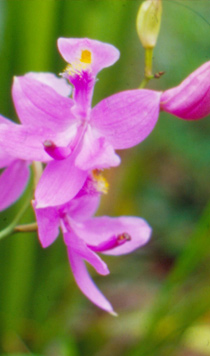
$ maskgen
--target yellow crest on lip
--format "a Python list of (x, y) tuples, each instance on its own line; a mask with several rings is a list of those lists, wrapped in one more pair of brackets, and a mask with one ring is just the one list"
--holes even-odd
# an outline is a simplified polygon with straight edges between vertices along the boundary
[(103, 176), (101, 171), (97, 169), (94, 169), (92, 172), (92, 176), (95, 182), (97, 191), (102, 193), (107, 194), (108, 192), (109, 185), (107, 181)]
[(76, 58), (73, 62), (68, 64), (64, 71), (64, 73), (66, 72), (70, 75), (78, 74), (79, 75), (83, 70), (87, 70), (89, 68), (92, 61), (92, 55), (90, 51), (88, 50), (82, 50), (80, 59), (78, 58)]
[(82, 50), (81, 55), (80, 62), (90, 64), (91, 62), (91, 52), (88, 50)]

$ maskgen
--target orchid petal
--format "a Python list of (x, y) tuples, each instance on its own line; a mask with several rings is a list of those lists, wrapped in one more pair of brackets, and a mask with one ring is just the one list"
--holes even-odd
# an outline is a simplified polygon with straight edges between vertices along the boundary
[(15, 160), (8, 166), (0, 176), (0, 211), (1, 211), (5, 209), (12, 204), (21, 196), (25, 189), (29, 179), (30, 171), (27, 162), (26, 162), (19, 160)]
[(25, 160), (31, 160), (42, 161), (46, 162), (51, 160), (51, 158), (45, 151), (43, 146), (43, 142), (48, 138), (55, 141), (57, 133), (54, 133), (49, 130), (44, 129), (36, 127), (36, 131), (33, 127), (15, 124), (11, 122), (9, 125), (1, 124), (0, 127), (0, 144), (3, 149), (8, 155)]
[(103, 168), (108, 168), (112, 166), (118, 166), (120, 163), (120, 158), (114, 151), (111, 145), (106, 141), (104, 137), (96, 137), (98, 136), (94, 130), (89, 126), (83, 138), (83, 141), (81, 149), (76, 158), (75, 164), (82, 169), (87, 170), (98, 168), (98, 169)]
[(1, 115), (0, 116), (0, 124), (7, 124), (5, 125), (13, 124), (13, 121), (10, 120), (6, 118)]
[(50, 86), (43, 83), (38, 80), (33, 79), (26, 75), (21, 77), (15, 77), (12, 90), (13, 99), (17, 113), (22, 124), (33, 126), (35, 128), (43, 127), (55, 131), (59, 130), (60, 131), (64, 130), (70, 123), (76, 121), (71, 111), (71, 109), (74, 104), (72, 99), (60, 95)]
[(87, 172), (81, 170), (74, 166), (74, 159), (72, 155), (70, 157), (61, 161), (53, 161), (48, 164), (44, 171), (35, 191), (35, 196), (37, 203), (37, 208), (41, 208), (60, 205), (64, 204), (74, 198), (83, 185), (87, 176)]
[(65, 97), (67, 97), (71, 94), (72, 88), (69, 84), (64, 78), (58, 77), (56, 75), (52, 73), (37, 72), (28, 72), (24, 77), (30, 78), (38, 81), (49, 86), (54, 89), (57, 93)]
[(124, 217), (124, 216), (116, 218), (109, 217), (103, 216), (105, 217), (96, 217), (88, 220), (84, 222), (81, 226), (77, 225), (74, 229), (79, 236), (84, 239), (87, 244), (91, 246), (96, 246), (104, 242), (109, 241), (112, 236), (117, 235), (128, 234), (131, 239), (125, 243), (104, 253), (111, 255), (116, 255), (127, 254), (140, 247), (147, 243), (150, 237), (151, 233), (151, 228), (144, 219), (136, 217)]
[(13, 160), (14, 162), (14, 157), (12, 157), (2, 150), (2, 149), (1, 147), (0, 154), (0, 169), (4, 168), (8, 166), (12, 163)]
[(92, 251), (97, 252), (105, 252), (112, 249), (120, 246), (128, 242), (129, 241), (131, 241), (131, 238), (129, 234), (127, 233), (122, 233), (118, 235), (114, 235), (108, 240), (96, 245), (87, 245)]
[(49, 140), (47, 140), (43, 143), (45, 151), (51, 157), (56, 160), (62, 160), (68, 157), (72, 152), (72, 151), (69, 145), (65, 146), (60, 146), (62, 147), (56, 146), (54, 142)]
[(96, 286), (90, 276), (88, 272), (84, 262), (80, 256), (69, 246), (68, 245), (67, 251), (68, 249), (68, 254), (69, 260), (75, 280), (77, 284), (80, 289), (88, 299), (102, 309), (108, 312), (113, 313), (113, 309), (111, 305), (108, 300), (107, 300)]
[(91, 123), (107, 140), (116, 149), (125, 149), (136, 145), (145, 139), (150, 134), (157, 122), (159, 113), (159, 105), (161, 93), (150, 90), (140, 89), (142, 90), (132, 90), (119, 93), (109, 97), (103, 100), (93, 108), (91, 116)]
[(209, 79), (210, 75), (210, 61), (202, 65), (184, 80), (181, 84), (174, 88), (168, 90), (163, 93), (161, 97), (161, 109), (174, 115), (180, 118), (188, 120), (195, 120), (200, 119), (210, 114), (210, 83)]
[(99, 205), (100, 199), (100, 195), (90, 195), (86, 194), (78, 198), (76, 197), (70, 201), (70, 203), (67, 209), (69, 216), (71, 216), (74, 220), (79, 221), (84, 221), (94, 215)]
[[(64, 234), (64, 241), (66, 245), (73, 249), (75, 253), (83, 259), (87, 261), (90, 265), (92, 265), (97, 272), (102, 275), (106, 275), (110, 273), (107, 266), (103, 260), (95, 253), (87, 247), (83, 240), (78, 237), (73, 231), (65, 233)], [(75, 225), (74, 223), (73, 226)], [(71, 227), (72, 229), (72, 224)]]
[[(3, 146), (1, 144), (0, 157), (0, 168), (3, 168), (8, 166), (13, 160), (14, 162), (14, 157), (10, 156), (7, 152), (3, 150)], [(2, 126), (2, 124), (11, 125), (11, 128), (14, 123), (10, 120), (6, 118), (1, 115), (0, 116), (0, 131)], [(7, 139), (5, 139), (5, 143), (6, 145), (8, 140), (7, 136), (2, 136)]]
[(88, 50), (91, 54), (91, 61), (90, 66), (92, 74), (95, 75), (101, 70), (106, 67), (108, 67), (115, 63), (119, 58), (120, 54), (117, 48), (109, 44), (101, 42), (96, 40), (92, 40), (87, 38), (59, 38), (57, 43), (59, 51), (62, 56), (66, 62), (73, 64), (76, 62), (80, 61), (82, 51)]
[(59, 234), (59, 215), (56, 209), (51, 207), (49, 208), (37, 209), (36, 206), (37, 205), (35, 201), (34, 200), (33, 204), (38, 226), (38, 234), (42, 247), (46, 248), (47, 247), (53, 243)]

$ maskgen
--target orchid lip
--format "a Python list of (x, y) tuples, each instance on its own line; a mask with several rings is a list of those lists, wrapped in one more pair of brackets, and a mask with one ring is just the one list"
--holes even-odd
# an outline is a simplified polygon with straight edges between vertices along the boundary
[(89, 194), (89, 195), (93, 196), (94, 195), (105, 194), (109, 193), (108, 192), (109, 185), (107, 181), (104, 177), (103, 178), (102, 171), (98, 169), (94, 169), (89, 175), (86, 180), (83, 186), (77, 195), (77, 197), (78, 197)]
[(58, 160), (62, 160), (67, 158), (72, 152), (71, 148), (69, 146), (65, 147), (60, 147), (55, 145), (53, 141), (49, 140), (45, 140), (43, 144), (44, 145), (44, 149), (48, 155), (52, 157), (53, 159)]
[(118, 247), (131, 240), (131, 236), (128, 233), (124, 232), (125, 233), (120, 233), (122, 234), (112, 236), (110, 239), (104, 242), (103, 242), (96, 246), (91, 245), (87, 245), (92, 251), (97, 252), (104, 252), (111, 249)]

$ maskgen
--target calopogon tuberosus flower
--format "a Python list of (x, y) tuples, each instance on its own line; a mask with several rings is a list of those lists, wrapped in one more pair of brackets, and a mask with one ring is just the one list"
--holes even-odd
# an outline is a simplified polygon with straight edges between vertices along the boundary
[(181, 84), (162, 93), (160, 103), (160, 109), (164, 111), (168, 112), (182, 119), (189, 120), (196, 120), (201, 119), (205, 117), (210, 114), (210, 60), (202, 65), (187, 77)]
[[(62, 76), (68, 79), (73, 88), (72, 98), (68, 98), (70, 86), (63, 78), (56, 78), (49, 74), (42, 74), (29, 73), (22, 77), (16, 77), (13, 84), (12, 93), (15, 107), (22, 125), (14, 124), (12, 128), (1, 124), (0, 131), (0, 143), (10, 153), (21, 159), (41, 161), (49, 163), (43, 174), (37, 189), (36, 199), (40, 207), (63, 204), (73, 198), (81, 187), (87, 175), (86, 171), (96, 168), (107, 168), (111, 166), (117, 166), (120, 162), (119, 156), (115, 153), (115, 149), (123, 149), (134, 146), (146, 138), (153, 128), (158, 118), (160, 97), (161, 93), (148, 90), (132, 90), (119, 93), (104, 99), (91, 110), (91, 101), (97, 73), (102, 69), (111, 65), (119, 59), (119, 52), (114, 46), (90, 39), (72, 39), (60, 38), (57, 43), (60, 52), (68, 64)], [(76, 185), (69, 184), (69, 177), (74, 175), (74, 170), (77, 176)], [(59, 195), (63, 184), (66, 188), (66, 194), (64, 202), (64, 194)], [(48, 195), (44, 192), (48, 191)]]
[[(24, 76), (15, 78), (12, 90), (15, 107), (22, 125), (14, 124), (0, 124), (0, 144), (4, 151), (10, 155), (20, 159), (49, 162), (38, 185), (36, 193), (36, 200), (39, 207), (43, 207), (61, 205), (73, 198), (81, 188), (87, 176), (87, 170), (98, 168), (105, 168), (118, 165), (120, 161), (119, 156), (115, 153), (115, 149), (125, 149), (136, 145), (146, 138), (153, 129), (158, 119), (159, 111), (163, 110), (184, 119), (190, 120), (199, 119), (209, 114), (210, 110), (210, 80), (210, 62), (205, 63), (188, 77), (179, 85), (162, 93), (154, 90), (141, 89), (124, 91), (113, 95), (99, 102), (95, 107), (91, 109), (91, 101), (97, 73), (103, 68), (112, 65), (119, 57), (119, 52), (114, 46), (90, 39), (75, 39), (59, 38), (58, 47), (61, 54), (68, 63), (62, 78), (56, 78), (53, 74), (45, 73), (29, 73)], [(72, 99), (68, 97), (71, 91), (73, 85)], [(66, 82), (65, 78), (70, 82), (71, 86)]]
[[(0, 149), (0, 169), (4, 169), (0, 176), (0, 211), (4, 210), (14, 203), (23, 193), (27, 185), (30, 175), (29, 162), (14, 158), (4, 151), (5, 150)], [(5, 122), (4, 118), (0, 116), (0, 124)]]
[[(76, 282), (81, 291), (95, 304), (106, 311), (114, 313), (112, 306), (96, 286), (90, 276), (85, 265), (85, 261), (92, 265), (97, 272), (102, 275), (108, 275), (109, 271), (107, 266), (97, 254), (102, 253), (110, 255), (119, 255), (129, 253), (142, 246), (149, 240), (151, 233), (151, 228), (144, 219), (136, 217), (126, 217), (124, 216), (116, 218), (104, 216), (102, 217), (92, 217), (97, 209), (100, 198), (100, 192), (97, 190), (103, 190), (106, 184), (98, 181), (99, 187), (95, 186), (94, 177), (91, 177), (86, 181), (84, 186), (77, 196), (69, 202), (63, 205), (44, 208), (37, 208), (35, 200), (33, 204), (38, 224), (38, 233), (40, 241), (43, 247), (47, 247), (54, 242), (58, 235), (60, 226), (63, 235), (71, 268)], [(93, 175), (98, 173), (94, 171)]]

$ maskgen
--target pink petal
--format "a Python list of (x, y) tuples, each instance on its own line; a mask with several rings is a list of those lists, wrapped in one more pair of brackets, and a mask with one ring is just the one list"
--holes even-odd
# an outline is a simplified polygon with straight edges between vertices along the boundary
[(72, 152), (71, 147), (70, 149), (69, 145), (65, 146), (57, 146), (54, 142), (49, 140), (45, 140), (43, 144), (44, 146), (45, 152), (51, 157), (56, 160), (62, 160), (68, 157)]
[(119, 58), (120, 54), (118, 50), (112, 45), (95, 40), (93, 40), (86, 38), (59, 38), (57, 43), (59, 51), (62, 56), (66, 62), (74, 64), (75, 62), (79, 61), (81, 57), (81, 53), (83, 50), (87, 50), (91, 52), (92, 61), (91, 62), (91, 72), (95, 75), (101, 70), (106, 67), (108, 67), (115, 63)]
[(33, 205), (38, 225), (38, 234), (42, 247), (47, 247), (53, 243), (59, 234), (59, 216), (57, 210), (54, 208), (49, 208), (37, 209), (36, 206), (36, 202), (33, 202)]
[(16, 111), (22, 124), (30, 125), (36, 128), (40, 128), (41, 127), (49, 129), (53, 131), (62, 131), (66, 129), (70, 123), (74, 122), (75, 119), (71, 111), (73, 104), (73, 100), (58, 94), (52, 87), (34, 79), (33, 79), (26, 75), (21, 77), (15, 77), (12, 89), (13, 100), (15, 105)]
[(180, 118), (188, 120), (195, 120), (200, 119), (210, 114), (210, 61), (204, 64), (195, 71), (184, 80), (181, 84), (174, 88), (168, 90), (163, 93), (161, 99), (161, 109), (179, 117)]
[(32, 127), (10, 123), (9, 125), (1, 124), (0, 127), (0, 144), (2, 148), (8, 155), (25, 160), (34, 160), (47, 162), (52, 158), (44, 151), (43, 143), (46, 139), (46, 138), (54, 140), (57, 138), (57, 133), (52, 132), (49, 130), (38, 127), (35, 129)]
[(107, 265), (105, 263), (98, 255), (88, 248), (84, 241), (75, 235), (73, 231), (69, 232), (71, 233), (64, 233), (64, 238), (65, 244), (73, 250), (76, 254), (93, 266), (98, 273), (102, 275), (106, 275), (110, 273), (109, 272)]
[(136, 217), (123, 217), (114, 218), (103, 216), (105, 217), (97, 217), (90, 219), (86, 221), (80, 227), (79, 225), (74, 228), (77, 233), (87, 244), (92, 246), (96, 246), (104, 242), (109, 241), (113, 235), (119, 236), (117, 235), (127, 234), (130, 236), (131, 240), (113, 249), (104, 253), (111, 255), (127, 254), (140, 247), (147, 243), (150, 237), (151, 233), (151, 228), (144, 219)]
[(90, 195), (86, 194), (78, 198), (76, 197), (70, 201), (69, 205), (68, 206), (68, 214), (75, 220), (80, 221), (84, 221), (89, 218), (93, 216), (98, 208), (100, 200), (100, 195)]
[(1, 211), (7, 208), (12, 204), (21, 196), (25, 189), (29, 179), (30, 171), (27, 162), (26, 162), (19, 160), (15, 160), (8, 166), (0, 176), (0, 194), (1, 198), (0, 203), (0, 211)]
[(105, 252), (109, 250), (111, 250), (124, 244), (131, 240), (131, 238), (129, 234), (127, 233), (122, 233), (118, 235), (113, 235), (109, 240), (102, 242), (96, 245), (87, 245), (92, 251), (97, 252)]
[(6, 118), (1, 115), (0, 116), (0, 124), (7, 124), (5, 125), (13, 124), (13, 121), (10, 120)]
[(131, 147), (141, 142), (150, 134), (157, 122), (159, 113), (159, 105), (161, 93), (149, 90), (140, 89), (142, 90), (132, 90), (119, 93), (109, 97), (103, 100), (93, 108), (91, 116), (91, 124), (98, 129), (102, 136), (106, 137), (107, 141), (116, 149), (123, 149)]
[(49, 163), (45, 169), (39, 182), (35, 192), (35, 196), (37, 204), (37, 208), (41, 208), (60, 205), (68, 202), (75, 197), (78, 192), (82, 187), (85, 181), (87, 176), (87, 172), (81, 170), (74, 166), (74, 157), (70, 155), (70, 157), (61, 161), (54, 161)]
[(68, 250), (68, 254), (69, 260), (75, 280), (78, 286), (85, 296), (89, 299), (95, 304), (102, 309), (108, 312), (113, 313), (113, 309), (111, 305), (108, 300), (107, 300), (96, 286), (90, 276), (88, 272), (84, 262), (80, 256), (69, 246), (67, 250)]
[(9, 155), (7, 154), (9, 153), (4, 152), (2, 148), (1, 147), (0, 154), (0, 169), (3, 168), (4, 168), (11, 164), (12, 162), (13, 160), (14, 162), (14, 157), (12, 157)]
[[(14, 157), (10, 156), (7, 152), (3, 150), (3, 146), (1, 146), (0, 155), (0, 168), (3, 168), (8, 166), (13, 160), (14, 162)], [(0, 116), (0, 131), (1, 129), (1, 124), (11, 125), (11, 128), (14, 123), (10, 120), (6, 118), (1, 115)], [(4, 140), (6, 145), (8, 140), (7, 136), (3, 135)]]
[(37, 72), (28, 72), (24, 77), (30, 78), (38, 81), (49, 86), (53, 89), (59, 94), (65, 97), (68, 97), (71, 93), (72, 89), (68, 82), (63, 78), (59, 77), (52, 73)]
[(116, 154), (115, 154), (114, 150), (110, 144), (106, 141), (104, 137), (99, 137), (98, 134), (89, 126), (83, 138), (83, 141), (81, 149), (76, 158), (75, 164), (82, 169), (87, 170), (98, 168), (98, 169), (103, 168), (108, 168), (112, 166), (118, 166), (120, 163), (120, 157)]

